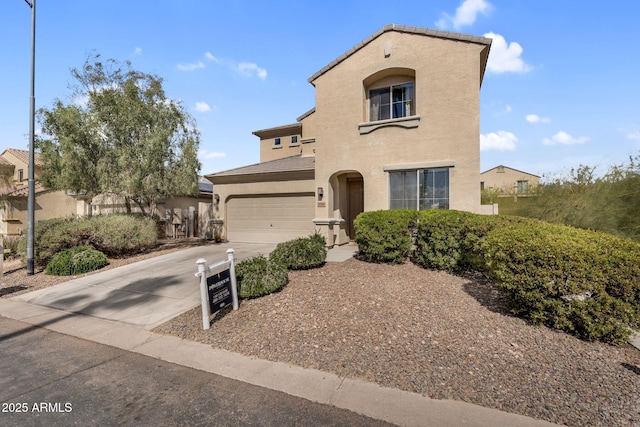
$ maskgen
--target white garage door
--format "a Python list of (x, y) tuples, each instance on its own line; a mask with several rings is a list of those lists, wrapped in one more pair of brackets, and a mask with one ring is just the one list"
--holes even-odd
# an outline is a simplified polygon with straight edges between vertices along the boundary
[(299, 237), (304, 237), (314, 233), (315, 229), (312, 220), (315, 215), (315, 199), (313, 193), (298, 195), (278, 195), (243, 197), (230, 198), (227, 204), (227, 239), (232, 242), (242, 242), (275, 243), (282, 242)]

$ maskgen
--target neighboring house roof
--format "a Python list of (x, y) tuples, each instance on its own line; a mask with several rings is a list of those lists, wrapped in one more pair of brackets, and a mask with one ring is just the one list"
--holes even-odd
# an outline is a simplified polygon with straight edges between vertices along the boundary
[(315, 156), (308, 156), (304, 157), (300, 155), (293, 156), (255, 164), (207, 175), (208, 179), (212, 180), (218, 177), (222, 177), (246, 175), (269, 174), (287, 172), (292, 172), (315, 171)]
[(519, 170), (507, 166), (501, 165), (499, 165), (495, 167), (487, 170), (481, 173), (480, 175), (486, 174), (496, 169), (501, 168), (508, 169), (517, 172), (532, 176), (539, 178), (540, 178), (540, 176), (526, 172)]
[(313, 107), (313, 108), (309, 110), (300, 116), (296, 119), (299, 122), (303, 120), (303, 119), (309, 116), (314, 113), (315, 113), (315, 107)]
[(290, 134), (296, 134), (301, 132), (302, 128), (302, 123), (292, 123), (294, 124), (289, 124), (255, 131), (251, 133), (261, 138), (268, 138), (274, 136), (284, 136)]
[(14, 166), (13, 164), (4, 158), (5, 157), (0, 156), (0, 165), (3, 166)]
[(204, 177), (200, 177), (199, 180), (198, 184), (201, 195), (206, 194), (210, 195), (213, 194), (213, 185), (209, 180)]
[[(374, 33), (340, 56), (309, 78), (308, 82), (312, 84), (316, 79), (330, 70), (348, 58), (378, 37), (387, 32), (393, 31), (405, 33), (422, 35), (444, 39), (482, 44), (490, 46), (492, 42), (491, 38), (438, 30), (394, 24), (388, 24), (381, 29)], [(481, 66), (483, 76), (488, 56), (488, 52), (483, 56)]]
[[(22, 185), (20, 186), (7, 188), (0, 190), (0, 197), (8, 197), (19, 198), (28, 196), (28, 185)], [(39, 182), (35, 182), (34, 185), (35, 194), (41, 193), (47, 190)]]
[[(16, 149), (8, 148), (0, 155), (0, 157), (3, 157), (5, 153), (11, 154), (27, 165), (29, 164), (29, 151), (25, 150)], [(36, 166), (42, 166), (41, 156), (39, 152), (34, 152), (34, 161)]]

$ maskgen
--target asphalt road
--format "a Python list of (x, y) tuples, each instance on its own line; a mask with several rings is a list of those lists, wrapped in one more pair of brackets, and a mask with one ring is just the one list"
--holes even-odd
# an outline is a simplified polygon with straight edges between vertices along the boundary
[(278, 392), (189, 368), (51, 331), (0, 316), (0, 426), (134, 425), (139, 426), (249, 426), (389, 426), (390, 424), (327, 405), (315, 403)]

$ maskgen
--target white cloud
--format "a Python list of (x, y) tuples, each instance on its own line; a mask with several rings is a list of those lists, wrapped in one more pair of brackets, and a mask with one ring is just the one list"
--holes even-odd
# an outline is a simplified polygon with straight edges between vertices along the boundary
[(636, 132), (631, 132), (627, 134), (627, 136), (629, 139), (636, 140), (640, 140), (640, 131), (634, 131)]
[(196, 111), (201, 112), (207, 112), (211, 111), (211, 107), (205, 102), (196, 102)]
[(178, 64), (177, 68), (183, 71), (191, 71), (202, 68), (205, 68), (205, 64), (203, 62), (199, 61), (198, 62), (189, 64)]
[(554, 135), (550, 138), (544, 138), (542, 142), (545, 145), (554, 145), (558, 144), (563, 145), (573, 145), (585, 143), (591, 139), (588, 137), (584, 136), (576, 138), (573, 137), (569, 134), (563, 131), (560, 131)]
[(212, 54), (210, 52), (206, 52), (205, 55), (206, 59), (217, 63), (221, 63), (222, 61), (221, 59), (216, 57)]
[(142, 48), (138, 47), (137, 46), (134, 50), (134, 55), (142, 55)]
[(507, 105), (506, 108), (506, 112), (509, 113), (512, 111), (512, 107), (509, 105)]
[(507, 43), (504, 37), (490, 31), (483, 36), (493, 39), (487, 65), (487, 70), (494, 73), (515, 72), (525, 73), (531, 70), (531, 67), (525, 63), (521, 57), (523, 49), (519, 43), (515, 42)]
[[(225, 65), (234, 71), (239, 73), (247, 77), (252, 77), (257, 76), (259, 79), (264, 80), (267, 78), (267, 73), (266, 69), (259, 67), (257, 64), (249, 62), (243, 62), (237, 63), (236, 61), (217, 57), (210, 52), (205, 52), (204, 57), (211, 61), (221, 65)], [(204, 67), (204, 63), (202, 66)]]
[(203, 159), (209, 159), (222, 158), (226, 157), (226, 153), (220, 152), (211, 152), (205, 149), (200, 149), (198, 152), (199, 157)]
[(499, 132), (485, 134), (480, 136), (480, 147), (481, 151), (488, 150), (509, 151), (513, 151), (516, 147), (517, 137), (513, 133), (506, 131), (497, 131)]
[(265, 69), (261, 68), (254, 63), (242, 62), (237, 66), (237, 71), (246, 76), (251, 77), (255, 74), (256, 76), (262, 80), (266, 79), (267, 75), (267, 71)]
[(491, 8), (491, 4), (484, 0), (464, 0), (460, 6), (456, 9), (456, 13), (453, 17), (446, 13), (441, 13), (441, 19), (434, 24), (440, 28), (444, 29), (452, 27), (456, 29), (459, 29), (464, 26), (472, 25), (475, 21), (480, 13), (486, 15)]
[(530, 114), (525, 117), (525, 118), (527, 122), (532, 123), (550, 123), (550, 119), (547, 117), (541, 117), (535, 114)]

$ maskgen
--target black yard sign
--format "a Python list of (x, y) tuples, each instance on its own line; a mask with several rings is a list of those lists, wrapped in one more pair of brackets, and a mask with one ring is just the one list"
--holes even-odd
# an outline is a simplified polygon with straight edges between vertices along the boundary
[(220, 310), (220, 309), (233, 302), (232, 291), (232, 286), (230, 269), (225, 269), (225, 270), (207, 277), (207, 285), (209, 297), (210, 309), (210, 313), (213, 314)]

